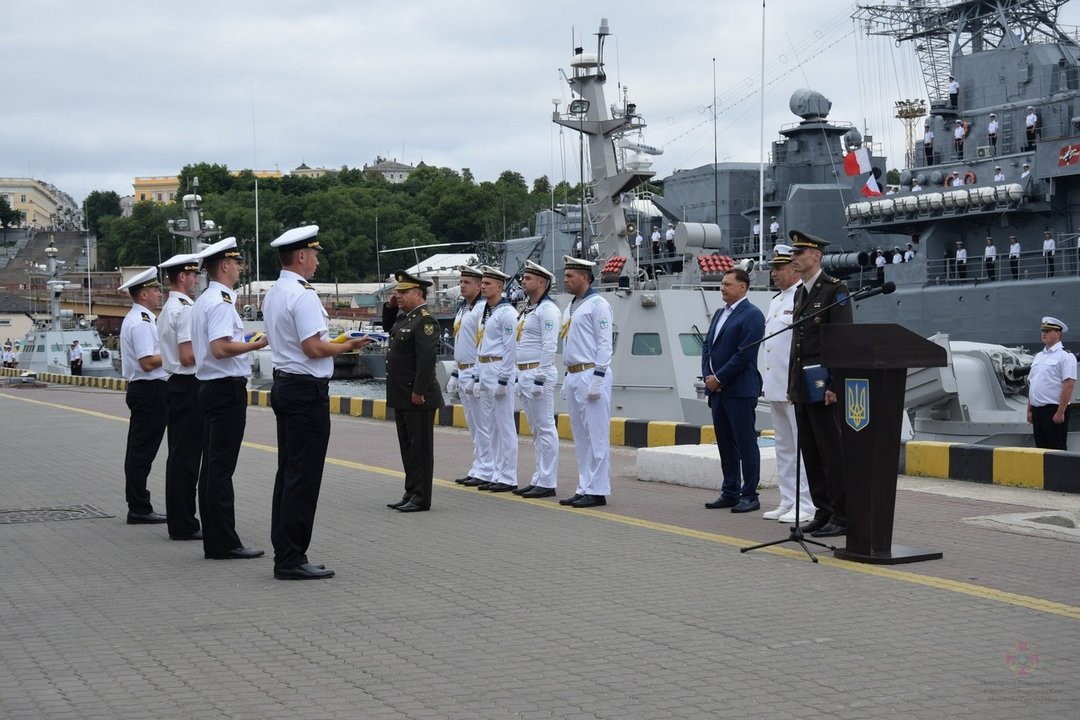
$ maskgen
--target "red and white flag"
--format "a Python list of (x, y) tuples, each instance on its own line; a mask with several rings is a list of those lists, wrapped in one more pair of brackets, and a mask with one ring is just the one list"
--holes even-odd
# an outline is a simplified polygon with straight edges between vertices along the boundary
[(882, 194), (880, 187), (874, 175), (871, 173), (866, 183), (861, 189), (861, 194), (868, 197), (881, 196)]
[(873, 169), (868, 151), (866, 147), (861, 147), (847, 154), (844, 158), (843, 165), (845, 172), (848, 176), (853, 176), (869, 172)]

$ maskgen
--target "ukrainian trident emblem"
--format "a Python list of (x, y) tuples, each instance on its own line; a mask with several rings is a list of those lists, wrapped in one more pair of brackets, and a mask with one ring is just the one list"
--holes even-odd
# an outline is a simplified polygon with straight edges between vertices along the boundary
[(869, 379), (845, 379), (845, 420), (848, 426), (857, 432), (869, 426)]

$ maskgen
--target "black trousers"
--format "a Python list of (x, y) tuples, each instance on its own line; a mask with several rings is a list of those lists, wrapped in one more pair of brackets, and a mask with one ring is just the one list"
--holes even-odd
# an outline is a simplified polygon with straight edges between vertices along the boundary
[(80, 359), (78, 360), (74, 360), (70, 362), (70, 374), (73, 376), (82, 376), (82, 360)]
[(843, 471), (843, 462), (838, 405), (826, 405), (822, 403), (799, 403), (795, 404), (796, 418), (800, 450), (802, 454), (808, 488), (817, 510), (816, 518), (824, 518), (839, 525), (846, 526), (846, 492)]
[(395, 409), (395, 419), (403, 468), (405, 472), (405, 488), (403, 497), (424, 508), (429, 508), (431, 503), (433, 478), (434, 450), (433, 446), (435, 409)]
[(985, 270), (988, 280), (996, 280), (996, 263), (994, 260), (984, 259)]
[(271, 529), (275, 568), (293, 568), (308, 562), (306, 553), (310, 543), (321, 484), (330, 431), (328, 380), (313, 377), (276, 373), (271, 395), (271, 406), (276, 416), (278, 464), (273, 494)]
[(233, 477), (246, 426), (246, 378), (234, 377), (199, 382), (198, 399), (204, 416), (202, 440), (202, 456), (198, 486), (198, 502), (203, 528), (203, 544), (205, 553), (225, 552), (243, 546), (235, 530)]
[(167, 382), (168, 404), (168, 457), (166, 467), (166, 498), (169, 535), (175, 537), (191, 536), (201, 528), (196, 516), (197, 508), (196, 496), (202, 452), (203, 414), (198, 399), (199, 381), (192, 375), (171, 375)]
[(1059, 425), (1053, 422), (1053, 417), (1057, 410), (1057, 405), (1047, 405), (1039, 407), (1032, 406), (1032, 421), (1033, 433), (1036, 447), (1047, 449), (1066, 450), (1069, 421), (1071, 410), (1067, 408), (1065, 414), (1065, 422)]
[(162, 380), (138, 380), (127, 383), (126, 403), (130, 411), (130, 416), (124, 465), (125, 479), (125, 494), (129, 512), (143, 514), (153, 512), (147, 485), (147, 480), (165, 432), (168, 418), (168, 403), (166, 382)]
[(1019, 258), (1010, 258), (1010, 267), (1012, 275), (1014, 279), (1018, 279), (1019, 275)]
[(1054, 255), (1050, 254), (1045, 255), (1047, 277), (1054, 277), (1055, 273), (1055, 264)]

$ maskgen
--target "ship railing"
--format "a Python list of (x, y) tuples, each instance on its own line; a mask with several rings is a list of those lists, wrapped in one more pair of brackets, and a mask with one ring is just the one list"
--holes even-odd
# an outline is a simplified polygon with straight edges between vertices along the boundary
[[(982, 255), (970, 255), (965, 264), (958, 263), (954, 255), (948, 258), (927, 259), (927, 285), (947, 285), (982, 284), (990, 282), (1012, 282), (1022, 280), (1033, 280), (1080, 275), (1080, 252), (1075, 236), (1067, 241), (1059, 241), (1051, 261), (1039, 250), (1021, 252), (1015, 266), (1007, 250), (999, 249), (992, 271)], [(889, 275), (886, 267), (886, 280)]]

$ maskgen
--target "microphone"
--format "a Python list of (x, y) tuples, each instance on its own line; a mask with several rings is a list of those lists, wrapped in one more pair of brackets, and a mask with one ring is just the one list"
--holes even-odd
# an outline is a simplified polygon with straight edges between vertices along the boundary
[(896, 289), (895, 283), (888, 281), (878, 287), (870, 288), (864, 288), (858, 291), (852, 296), (852, 300), (863, 300), (878, 295), (885, 294), (885, 295), (893, 293)]

